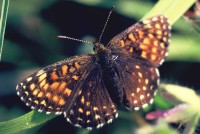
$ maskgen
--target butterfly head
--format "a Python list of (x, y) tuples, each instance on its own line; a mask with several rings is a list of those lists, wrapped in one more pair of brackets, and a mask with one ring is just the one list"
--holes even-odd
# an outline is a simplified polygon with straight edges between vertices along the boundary
[(95, 53), (106, 52), (107, 53), (111, 53), (111, 50), (106, 48), (104, 45), (98, 42), (95, 42), (94, 44), (94, 48), (93, 49)]

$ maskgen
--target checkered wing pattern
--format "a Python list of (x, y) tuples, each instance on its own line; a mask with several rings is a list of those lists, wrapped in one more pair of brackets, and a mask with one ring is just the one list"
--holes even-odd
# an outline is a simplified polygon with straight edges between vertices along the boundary
[(105, 87), (103, 82), (101, 70), (99, 65), (96, 66), (96, 67), (91, 70), (91, 72), (81, 85), (79, 92), (74, 96), (77, 96), (74, 102), (70, 107), (69, 112), (65, 113), (64, 114), (68, 121), (76, 126), (85, 128), (89, 129), (102, 127), (105, 123), (110, 123), (115, 118), (117, 118), (118, 114), (112, 101)]
[[(146, 107), (148, 104), (153, 102), (153, 98), (157, 90), (159, 82), (159, 73), (157, 67), (159, 67), (167, 56), (167, 51), (169, 43), (170, 31), (170, 26), (166, 17), (160, 15), (141, 21), (130, 27), (115, 37), (105, 46), (101, 44), (94, 44), (97, 49), (96, 54), (88, 54), (72, 57), (49, 66), (33, 74), (17, 85), (17, 93), (26, 104), (28, 106), (41, 112), (60, 114), (64, 114), (67, 121), (76, 126), (77, 126), (89, 129), (102, 127), (106, 123), (110, 123), (115, 118), (117, 118), (118, 114), (112, 100), (116, 96), (112, 96), (115, 91), (107, 93), (110, 91), (108, 84), (107, 84), (103, 76), (110, 77), (111, 84), (118, 83), (119, 81), (117, 96), (119, 93), (123, 94), (123, 104), (127, 107), (131, 109), (139, 110), (140, 107)], [(104, 75), (102, 71), (107, 69), (109, 70), (111, 74), (116, 73), (120, 80), (114, 78), (108, 74)], [(104, 54), (100, 52), (104, 50)], [(109, 62), (111, 58), (113, 62)], [(108, 49), (112, 50), (107, 52)], [(100, 53), (103, 55), (98, 55)], [(100, 57), (102, 61), (100, 62)]]
[(157, 68), (148, 66), (136, 60), (134, 61), (130, 58), (120, 56), (116, 61), (116, 66), (120, 73), (120, 81), (124, 94), (123, 104), (127, 107), (131, 109), (138, 110), (142, 107), (144, 108), (148, 106), (149, 102), (151, 105), (153, 102), (154, 95), (156, 94), (158, 88), (159, 82), (159, 73)]
[(102, 80), (102, 76), (100, 66), (95, 63), (94, 55), (83, 55), (79, 56), (75, 56), (49, 66), (33, 74), (17, 85), (17, 93), (26, 104), (28, 106), (41, 112), (45, 112), (48, 114), (52, 113), (59, 114), (64, 114), (68, 122), (76, 126), (77, 126), (89, 129), (102, 127), (105, 123), (109, 123), (118, 116), (117, 112), (111, 98), (110, 98)]
[(135, 24), (116, 36), (111, 40), (107, 46), (111, 50), (113, 55), (117, 56), (115, 61), (116, 67), (119, 73), (121, 86), (124, 91), (124, 95), (123, 104), (129, 108), (137, 110), (141, 107), (145, 108), (148, 104), (153, 102), (153, 98), (157, 90), (159, 82), (159, 72), (157, 67), (162, 64), (167, 55), (167, 51), (169, 43), (170, 31), (170, 25), (168, 22), (167, 18), (162, 15), (156, 16), (142, 21)]
[(115, 53), (119, 54), (119, 53), (127, 55), (133, 57), (133, 59), (136, 59), (142, 61), (151, 65), (155, 67), (157, 67), (162, 64), (168, 54), (167, 51), (169, 43), (170, 31), (171, 28), (167, 18), (162, 15), (158, 16), (155, 16), (151, 18), (144, 20), (133, 25), (118, 35), (116, 36), (108, 43), (107, 47), (111, 49), (114, 55)]
[(78, 88), (78, 87), (83, 80), (87, 77), (90, 70), (93, 66), (92, 62), (94, 57), (92, 56), (94, 55), (82, 55), (80, 56), (75, 56), (54, 64), (47, 67), (39, 71), (34, 73), (23, 81), (17, 85), (17, 93), (26, 104), (28, 106), (39, 111), (40, 112), (45, 112), (48, 114), (50, 113), (61, 114), (71, 102), (71, 97), (74, 91), (75, 93)]

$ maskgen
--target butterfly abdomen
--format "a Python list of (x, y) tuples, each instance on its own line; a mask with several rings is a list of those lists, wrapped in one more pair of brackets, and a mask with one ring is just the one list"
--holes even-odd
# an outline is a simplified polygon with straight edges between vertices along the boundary
[(114, 67), (114, 61), (111, 56), (111, 54), (107, 51), (100, 51), (102, 52), (98, 52), (97, 57), (97, 62), (98, 62), (100, 66), (102, 71), (103, 81), (108, 92), (113, 102), (119, 106), (121, 105), (123, 97), (123, 92), (119, 85), (119, 77)]

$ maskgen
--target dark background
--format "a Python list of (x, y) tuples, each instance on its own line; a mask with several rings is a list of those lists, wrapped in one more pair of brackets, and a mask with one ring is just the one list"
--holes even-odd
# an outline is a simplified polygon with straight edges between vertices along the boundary
[[(2, 58), (2, 62), (0, 62), (0, 121), (6, 121), (20, 116), (31, 110), (24, 105), (16, 94), (15, 88), (17, 83), (35, 71), (51, 64), (77, 54), (92, 52), (92, 48), (91, 45), (73, 41), (71, 40), (58, 39), (56, 35), (65, 35), (76, 38), (91, 41), (97, 40), (100, 34), (108, 14), (113, 4), (115, 4), (116, 8), (112, 14), (107, 27), (103, 36), (102, 43), (105, 44), (117, 34), (136, 22), (152, 8), (156, 1), (155, 0), (131, 1), (133, 6), (125, 6), (128, 1), (118, 2), (110, 0), (111, 1), (104, 1), (92, 0), (85, 4), (79, 3), (79, 2), (59, 0), (51, 0), (47, 1), (33, 0), (28, 1), (24, 0), (19, 0), (15, 1), (11, 1), (10, 5), (5, 36), (5, 41)], [(200, 64), (198, 60), (180, 60), (172, 57), (160, 67), (161, 81), (167, 83), (172, 83), (190, 87), (199, 92), (200, 84)], [(24, 132), (25, 133), (37, 133), (41, 134), (48, 133), (85, 133), (81, 129), (75, 128), (65, 121), (64, 117), (60, 116), (44, 124)], [(128, 120), (120, 117), (111, 124), (106, 126), (101, 129), (92, 131), (91, 133), (111, 133), (115, 134), (126, 133), (133, 133), (136, 126), (135, 121), (134, 122), (135, 117), (129, 117), (134, 120)], [(181, 21), (187, 26), (184, 30), (179, 30), (179, 28), (174, 27), (172, 36), (177, 35), (183, 39), (187, 35), (195, 33), (198, 39), (199, 34), (194, 32), (192, 27), (182, 19)], [(155, 103), (150, 109), (154, 109), (159, 108)], [(133, 14), (128, 12), (132, 10), (136, 11)], [(172, 45), (176, 45), (172, 39)], [(159, 106), (161, 108), (165, 108), (165, 106)], [(171, 50), (178, 52), (178, 50)], [(141, 5), (141, 7), (136, 6)]]

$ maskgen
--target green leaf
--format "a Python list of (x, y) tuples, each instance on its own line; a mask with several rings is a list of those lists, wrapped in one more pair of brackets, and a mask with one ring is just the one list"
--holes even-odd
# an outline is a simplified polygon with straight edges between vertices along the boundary
[(23, 130), (29, 129), (36, 126), (48, 121), (49, 120), (57, 116), (55, 115), (47, 115), (44, 113), (40, 113), (36, 111), (32, 111), (28, 113), (15, 119), (9, 120), (10, 121), (0, 122), (0, 132), (3, 134), (8, 134), (15, 133), (19, 132)]
[(3, 0), (1, 13), (0, 26), (0, 62), (1, 60), (3, 47), (4, 39), (5, 30), (6, 26), (7, 17), (9, 4), (9, 0)]

